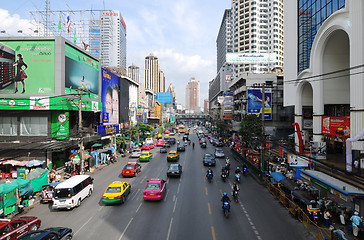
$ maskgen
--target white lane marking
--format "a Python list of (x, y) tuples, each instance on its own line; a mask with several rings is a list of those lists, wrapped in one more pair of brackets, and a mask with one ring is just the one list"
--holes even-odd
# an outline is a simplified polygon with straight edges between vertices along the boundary
[(173, 195), (173, 203), (176, 199), (176, 195)]
[(138, 208), (137, 207), (136, 213), (137, 213), (142, 205), (142, 204), (141, 202)]
[(141, 183), (145, 182), (146, 178), (146, 176), (144, 176), (140, 182)]
[(120, 240), (122, 239), (129, 226), (133, 220), (133, 218), (131, 218), (124, 230), (121, 235), (119, 239)]
[(169, 240), (171, 230), (173, 221), (173, 217), (172, 217), (170, 222), (168, 231), (166, 240)]
[(87, 224), (88, 224), (93, 217), (90, 217), (80, 228), (76, 231), (74, 235), (75, 235)]
[(176, 200), (174, 204), (173, 213), (175, 212), (177, 202), (178, 198), (176, 198)]
[(179, 193), (180, 187), (181, 184), (179, 183), (177, 190), (177, 195)]
[(97, 210), (100, 211), (101, 211), (102, 208), (104, 208), (104, 206), (102, 206)]

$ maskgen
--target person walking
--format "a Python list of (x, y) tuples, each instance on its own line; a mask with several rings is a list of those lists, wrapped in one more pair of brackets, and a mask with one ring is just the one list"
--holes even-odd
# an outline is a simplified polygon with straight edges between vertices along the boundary
[(328, 209), (325, 209), (324, 215), (325, 225), (328, 229), (330, 226), (330, 221), (331, 215)]
[(358, 240), (357, 235), (358, 237), (359, 230), (359, 226), (362, 221), (363, 223), (363, 218), (361, 217), (359, 217), (359, 213), (356, 211), (355, 211), (353, 216), (350, 219), (350, 221), (352, 221), (353, 232), (354, 238), (356, 240)]

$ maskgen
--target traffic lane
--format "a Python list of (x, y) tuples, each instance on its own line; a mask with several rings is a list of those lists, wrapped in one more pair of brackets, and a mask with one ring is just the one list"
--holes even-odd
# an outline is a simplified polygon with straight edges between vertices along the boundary
[[(242, 176), (242, 180), (240, 186), (239, 198), (241, 205), (241, 207), (255, 225), (261, 237), (264, 239), (268, 238), (273, 239), (313, 239), (312, 237), (302, 224), (296, 219), (290, 215), (288, 210), (280, 204), (266, 188), (264, 185), (261, 185), (251, 177), (249, 173), (248, 173), (247, 177)], [(241, 163), (235, 160), (231, 153), (230, 149), (224, 147), (224, 151), (230, 159), (232, 166), (232, 170), (230, 177), (234, 177), (234, 170), (237, 166), (242, 167)], [(232, 184), (235, 178), (230, 178)]]

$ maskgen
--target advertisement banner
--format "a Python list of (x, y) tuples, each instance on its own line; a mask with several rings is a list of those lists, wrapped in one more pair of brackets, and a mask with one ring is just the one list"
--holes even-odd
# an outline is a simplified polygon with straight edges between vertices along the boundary
[(349, 138), (350, 136), (350, 116), (330, 117), (332, 116), (323, 116), (322, 119), (322, 133), (327, 135), (331, 135), (342, 136)]
[(68, 139), (69, 137), (69, 112), (52, 112), (52, 138), (61, 139)]
[(264, 102), (265, 109), (264, 118), (266, 120), (272, 120), (272, 107), (271, 103), (272, 95), (272, 89), (268, 88), (269, 89), (265, 89), (265, 98), (263, 101), (262, 96), (262, 89), (250, 88), (248, 88), (248, 103), (247, 110), (248, 114), (253, 114), (257, 115), (261, 120), (262, 118), (262, 103)]
[[(12, 94), (16, 95), (23, 94), (50, 94), (54, 93), (54, 86), (55, 78), (54, 68), (55, 70), (54, 61), (54, 49), (55, 45), (53, 40), (5, 40), (0, 42), (0, 94)], [(27, 76), (22, 75), (22, 70)]]
[(119, 78), (118, 76), (103, 68), (102, 69), (102, 85), (101, 102), (103, 107), (102, 108), (102, 120), (104, 124), (118, 124), (119, 122)]
[(277, 61), (276, 58), (276, 54), (274, 53), (227, 53), (226, 56), (226, 63), (231, 64), (243, 64), (262, 63), (273, 63)]
[(156, 93), (155, 96), (155, 100), (159, 100), (157, 101), (161, 104), (172, 104), (173, 96), (172, 98), (172, 93), (170, 92), (159, 92), (161, 93)]
[(233, 108), (234, 110), (233, 103), (233, 92), (224, 92), (223, 97), (224, 98), (223, 103), (223, 120), (233, 120)]
[(91, 58), (78, 50), (67, 44), (65, 44), (65, 94), (77, 94), (77, 89), (82, 88), (89, 91), (89, 95), (83, 97), (93, 99), (99, 100), (99, 62)]
[(117, 124), (113, 124), (115, 125), (107, 125), (97, 126), (97, 132), (99, 135), (103, 136), (119, 133), (119, 125)]

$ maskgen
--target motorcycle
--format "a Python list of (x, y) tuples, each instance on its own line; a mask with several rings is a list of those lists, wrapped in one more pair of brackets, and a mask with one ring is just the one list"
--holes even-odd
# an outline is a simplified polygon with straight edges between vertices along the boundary
[(225, 164), (228, 170), (229, 168), (230, 170), (230, 161), (228, 160), (226, 160), (226, 164)]
[(241, 178), (241, 174), (240, 173), (236, 173), (235, 176), (235, 178), (236, 182), (240, 183)]
[(243, 169), (243, 175), (246, 176), (247, 176), (247, 168), (245, 166)]
[(226, 181), (227, 175), (225, 172), (222, 172), (221, 175), (221, 177), (224, 183)]
[(239, 192), (235, 190), (235, 191), (232, 192), (232, 195), (236, 203), (237, 201), (238, 203), (238, 198)]
[(211, 183), (211, 182), (213, 178), (213, 174), (212, 173), (208, 173), (206, 177), (207, 177), (208, 182)]
[(229, 216), (230, 210), (230, 206), (229, 202), (223, 202), (223, 211), (226, 218)]

